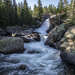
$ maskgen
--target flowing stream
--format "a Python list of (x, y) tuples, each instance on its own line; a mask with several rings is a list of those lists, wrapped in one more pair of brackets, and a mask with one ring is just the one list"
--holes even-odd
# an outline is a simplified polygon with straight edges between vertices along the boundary
[[(64, 71), (63, 73), (64, 70), (62, 62), (60, 56), (60, 52), (57, 50), (45, 45), (44, 44), (47, 38), (48, 37), (46, 32), (50, 25), (49, 19), (46, 19), (45, 21), (40, 28), (36, 29), (35, 31), (40, 33), (41, 41), (38, 42), (34, 41), (36, 42), (25, 43), (24, 46), (26, 49), (27, 50), (23, 53), (19, 54), (3, 55), (0, 56), (0, 60), (2, 60), (0, 63), (0, 75), (64, 75)], [(22, 64), (27, 66), (27, 69), (23, 70), (20, 70), (16, 68), (20, 65)], [(36, 53), (29, 53), (29, 51), (33, 51)]]

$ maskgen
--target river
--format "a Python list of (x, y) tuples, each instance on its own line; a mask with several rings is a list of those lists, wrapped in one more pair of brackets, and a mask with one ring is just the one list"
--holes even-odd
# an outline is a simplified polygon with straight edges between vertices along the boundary
[[(35, 31), (40, 33), (41, 41), (38, 42), (34, 41), (36, 42), (25, 43), (24, 46), (26, 49), (27, 50), (23, 53), (19, 54), (3, 55), (3, 53), (0, 57), (1, 62), (0, 63), (0, 75), (64, 75), (64, 66), (61, 60), (60, 55), (60, 51), (45, 45), (44, 44), (48, 36), (47, 37), (47, 32), (46, 32), (50, 25), (49, 19), (46, 19), (44, 23), (42, 24), (40, 28), (36, 29)], [(24, 70), (18, 70), (17, 67), (22, 64), (27, 65), (28, 68)], [(29, 51), (35, 51), (35, 53), (29, 53)]]

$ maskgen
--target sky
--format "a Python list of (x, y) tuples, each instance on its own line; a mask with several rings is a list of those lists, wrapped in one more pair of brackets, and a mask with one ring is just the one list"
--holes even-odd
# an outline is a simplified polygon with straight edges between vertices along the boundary
[[(49, 6), (51, 4), (56, 6), (57, 7), (59, 0), (41, 0), (43, 6)], [(32, 10), (34, 8), (34, 4), (38, 5), (37, 4), (38, 0), (27, 0), (28, 6), (32, 6), (31, 7)], [(22, 0), (17, 0), (17, 2), (20, 2), (24, 0)], [(70, 2), (70, 0), (67, 1)]]

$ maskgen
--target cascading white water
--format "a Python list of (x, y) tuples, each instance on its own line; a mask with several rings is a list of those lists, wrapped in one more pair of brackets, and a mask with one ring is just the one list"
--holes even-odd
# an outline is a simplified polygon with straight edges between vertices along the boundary
[(41, 27), (35, 30), (36, 31), (40, 33), (45, 35), (46, 34), (48, 33), (46, 32), (48, 29), (50, 25), (49, 19), (47, 19), (42, 25)]
[[(46, 32), (49, 27), (50, 23), (49, 25), (49, 19), (47, 19), (42, 25), (41, 27), (35, 30), (35, 31), (40, 33), (41, 39), (41, 41), (39, 42), (35, 42), (25, 43), (24, 46), (27, 50), (22, 54), (14, 54), (7, 56), (6, 55), (6, 60), (9, 61), (10, 61), (14, 60), (16, 63), (5, 62), (1, 63), (0, 64), (1, 65), (5, 67), (6, 68), (10, 68), (10, 66), (12, 70), (13, 68), (12, 72), (11, 69), (8, 74), (9, 75), (62, 75), (58, 73), (61, 73), (63, 70), (63, 68), (60, 57), (60, 52), (58, 50), (48, 47), (50, 46), (46, 46), (44, 45), (44, 41), (45, 41), (47, 37), (47, 33)], [(20, 64), (24, 64), (28, 66), (29, 68), (30, 69), (26, 71), (24, 70), (18, 70), (20, 71), (16, 70), (16, 67), (20, 65)], [(38, 53), (30, 54), (27, 52), (32, 50), (40, 52)]]

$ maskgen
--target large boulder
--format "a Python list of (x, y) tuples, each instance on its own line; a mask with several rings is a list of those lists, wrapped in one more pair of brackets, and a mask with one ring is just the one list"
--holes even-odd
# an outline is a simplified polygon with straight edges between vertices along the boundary
[(13, 37), (2, 37), (4, 38), (0, 39), (0, 53), (8, 54), (13, 53), (17, 53), (25, 51), (24, 50), (24, 43), (22, 39), (21, 38)]
[(69, 28), (62, 39), (61, 40), (58, 46), (58, 48), (62, 50), (61, 53), (61, 57), (65, 62), (75, 65), (75, 26), (73, 26)]
[(65, 25), (66, 24), (62, 24), (59, 26), (57, 26), (49, 32), (48, 37), (48, 38), (45, 43), (47, 45), (51, 45), (49, 46), (55, 47), (57, 42), (60, 41), (64, 34), (66, 30)]

